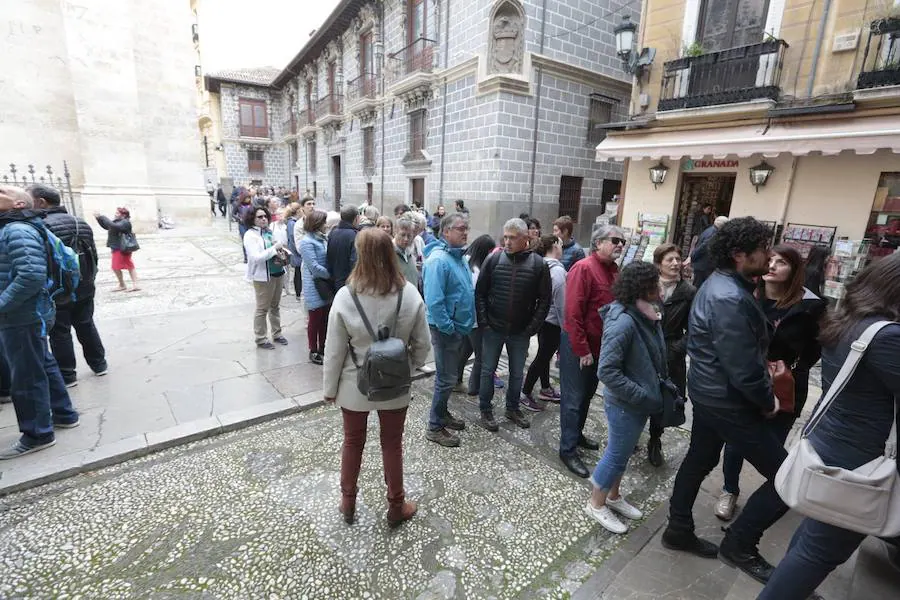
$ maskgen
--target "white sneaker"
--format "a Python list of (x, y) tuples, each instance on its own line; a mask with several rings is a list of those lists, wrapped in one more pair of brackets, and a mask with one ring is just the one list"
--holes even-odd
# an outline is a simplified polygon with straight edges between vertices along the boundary
[(627, 533), (628, 527), (612, 512), (608, 506), (604, 506), (598, 509), (593, 507), (589, 499), (585, 507), (585, 512), (592, 518), (601, 524), (604, 528), (613, 533), (620, 534)]
[(643, 518), (643, 513), (625, 500), (624, 496), (620, 496), (618, 500), (612, 500), (607, 497), (606, 504), (610, 509), (623, 516), (631, 520), (637, 520)]

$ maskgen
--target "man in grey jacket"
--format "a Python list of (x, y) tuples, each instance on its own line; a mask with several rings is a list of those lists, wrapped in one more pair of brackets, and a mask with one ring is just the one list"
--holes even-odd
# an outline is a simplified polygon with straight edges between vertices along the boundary
[[(687, 349), (690, 359), (688, 389), (693, 407), (693, 420), (689, 450), (677, 473), (670, 502), (669, 524), (662, 538), (663, 546), (709, 558), (717, 557), (730, 566), (737, 567), (759, 582), (767, 581), (774, 569), (758, 552), (758, 544), (764, 532), (787, 512), (787, 508), (776, 492), (773, 480), (787, 453), (768, 420), (779, 410), (767, 369), (766, 356), (770, 335), (768, 322), (754, 294), (754, 279), (768, 272), (770, 232), (766, 226), (751, 217), (729, 220), (710, 241), (709, 253), (716, 270), (699, 290), (691, 308)], [(704, 477), (717, 465), (725, 442), (738, 449), (767, 481), (749, 498), (743, 511), (728, 530), (720, 546), (695, 537), (692, 508)]]

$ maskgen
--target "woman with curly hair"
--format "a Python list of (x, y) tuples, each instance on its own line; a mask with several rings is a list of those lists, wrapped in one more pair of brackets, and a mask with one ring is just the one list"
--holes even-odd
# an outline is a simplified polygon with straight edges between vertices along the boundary
[(659, 272), (653, 264), (635, 261), (624, 268), (613, 286), (614, 301), (600, 309), (604, 324), (598, 368), (598, 378), (605, 385), (604, 404), (608, 422), (608, 440), (606, 448), (591, 477), (593, 491), (584, 511), (612, 533), (623, 534), (629, 530), (616, 514), (632, 520), (641, 519), (644, 513), (627, 502), (620, 492), (619, 486), (634, 448), (650, 416), (664, 411), (658, 374), (660, 366), (666, 363), (666, 350), (659, 312), (656, 305), (659, 300)]

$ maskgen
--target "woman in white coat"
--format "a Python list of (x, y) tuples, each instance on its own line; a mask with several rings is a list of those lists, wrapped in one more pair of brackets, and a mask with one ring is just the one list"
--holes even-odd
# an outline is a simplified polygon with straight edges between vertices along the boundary
[(282, 278), (285, 272), (283, 265), (275, 258), (286, 259), (285, 244), (274, 240), (273, 234), (269, 228), (270, 214), (266, 208), (259, 207), (246, 213), (244, 225), (248, 228), (243, 238), (243, 244), (247, 256), (246, 279), (254, 285), (256, 304), (253, 323), (256, 346), (261, 349), (275, 349), (273, 343), (268, 340), (266, 322), (268, 316), (273, 342), (286, 346), (289, 342), (282, 334), (280, 318), (280, 303), (282, 292)]
[[(372, 341), (350, 293), (354, 291), (373, 328), (390, 327), (393, 336), (407, 342), (410, 362), (413, 369), (424, 365), (431, 348), (429, 329), (426, 320), (424, 303), (415, 286), (407, 282), (401, 273), (390, 235), (375, 227), (361, 231), (356, 237), (355, 246), (358, 259), (344, 287), (336, 294), (329, 316), (324, 362), (323, 388), (326, 402), (335, 402), (342, 410), (344, 433), (341, 466), (341, 499), (340, 510), (348, 524), (354, 522), (358, 480), (366, 437), (368, 412), (378, 411), (381, 445), (388, 504), (387, 521), (393, 528), (414, 516), (417, 504), (404, 500), (402, 438), (410, 397), (408, 393), (397, 399), (373, 403), (357, 389), (357, 369), (348, 348), (352, 346), (357, 359), (361, 361)], [(400, 312), (396, 313), (398, 294), (403, 294)]]

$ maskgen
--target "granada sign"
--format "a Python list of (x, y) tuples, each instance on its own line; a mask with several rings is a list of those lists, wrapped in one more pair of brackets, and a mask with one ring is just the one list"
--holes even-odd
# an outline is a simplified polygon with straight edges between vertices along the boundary
[(739, 165), (739, 161), (735, 159), (696, 159), (698, 160), (690, 159), (684, 162), (683, 171), (719, 169), (737, 169)]

